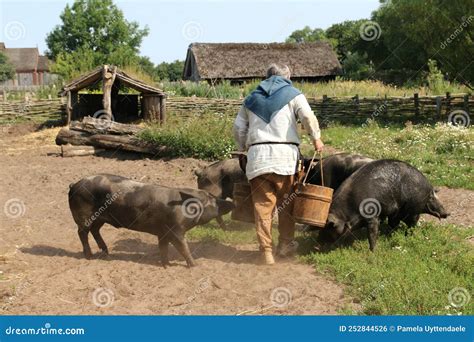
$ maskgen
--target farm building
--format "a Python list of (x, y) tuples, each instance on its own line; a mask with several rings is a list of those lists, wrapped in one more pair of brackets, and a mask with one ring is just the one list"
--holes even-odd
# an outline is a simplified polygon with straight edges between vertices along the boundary
[(35, 86), (48, 85), (52, 84), (56, 81), (57, 77), (56, 75), (49, 72), (49, 68), (50, 62), (48, 58), (39, 54), (38, 48), (7, 48), (4, 43), (0, 42), (0, 53), (5, 54), (9, 61), (13, 66), (15, 70), (15, 75), (14, 79), (6, 81), (1, 84), (4, 86)]
[(183, 79), (195, 81), (206, 80), (212, 82), (218, 80), (229, 80), (233, 82), (241, 82), (246, 80), (264, 78), (268, 66), (272, 63), (280, 63), (288, 65), (292, 72), (292, 80), (311, 81), (329, 80), (342, 73), (342, 69), (335, 52), (328, 42), (316, 42), (312, 43), (271, 43), (267, 44), (257, 43), (194, 43), (189, 46), (187, 53), (183, 74)]
[[(69, 83), (63, 86), (59, 95), (67, 97), (67, 104), (66, 108), (67, 116), (67, 123), (69, 124), (71, 120), (79, 120), (86, 116), (90, 116), (98, 118), (108, 117), (117, 122), (129, 122), (141, 119), (164, 122), (166, 113), (166, 94), (161, 90), (134, 78), (114, 66), (103, 65), (73, 80)], [(96, 90), (100, 88), (101, 83), (102, 94), (92, 93), (79, 93), (79, 91), (87, 88)], [(118, 94), (122, 90), (127, 90), (127, 93)], [(136, 92), (129, 92), (132, 88)]]

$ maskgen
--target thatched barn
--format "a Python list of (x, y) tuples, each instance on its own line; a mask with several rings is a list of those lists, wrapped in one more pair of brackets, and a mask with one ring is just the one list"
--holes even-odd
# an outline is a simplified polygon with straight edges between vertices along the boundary
[(343, 72), (335, 52), (328, 42), (315, 42), (313, 43), (271, 43), (267, 44), (257, 43), (194, 43), (189, 46), (183, 72), (183, 79), (195, 81), (206, 80), (212, 82), (218, 80), (230, 80), (234, 82), (241, 82), (247, 80), (264, 78), (267, 67), (272, 63), (280, 63), (288, 65), (292, 72), (292, 80), (316, 81), (332, 79)]
[(3, 42), (0, 42), (0, 53), (4, 54), (15, 69), (15, 75), (13, 79), (2, 82), (0, 85), (12, 87), (21, 86), (41, 86), (54, 84), (57, 79), (57, 75), (51, 74), (49, 69), (50, 65), (49, 59), (45, 56), (39, 54), (38, 48), (7, 48)]
[[(60, 95), (67, 97), (67, 123), (69, 124), (71, 120), (79, 120), (85, 116), (90, 116), (103, 119), (108, 118), (114, 121), (121, 122), (129, 122), (141, 119), (149, 121), (158, 121), (164, 123), (166, 116), (166, 94), (161, 90), (145, 83), (128, 75), (123, 71), (114, 66), (103, 65), (75, 79), (63, 86)], [(101, 85), (102, 90), (102, 94), (92, 93), (79, 93), (80, 90), (87, 88), (98, 90)], [(134, 89), (136, 93), (131, 93), (129, 89)], [(118, 93), (126, 89), (127, 93)]]

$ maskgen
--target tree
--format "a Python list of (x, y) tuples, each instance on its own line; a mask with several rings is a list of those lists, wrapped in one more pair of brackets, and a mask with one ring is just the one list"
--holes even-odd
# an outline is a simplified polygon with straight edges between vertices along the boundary
[(472, 14), (474, 10), (474, 3), (470, 0), (455, 0), (448, 2), (441, 0), (412, 1), (408, 0), (393, 0), (384, 4), (374, 13), (373, 18), (381, 27), (383, 31), (381, 38), (386, 51), (378, 56), (375, 54), (369, 55), (380, 68), (409, 68), (415, 71), (422, 70), (428, 70), (428, 59), (436, 60), (441, 71), (451, 79), (455, 79), (463, 83), (472, 85), (474, 81), (474, 65), (468, 63), (474, 54), (474, 18)]
[(312, 29), (308, 26), (305, 26), (303, 29), (294, 31), (286, 40), (286, 42), (294, 43), (315, 42), (313, 41), (327, 40), (326, 34), (325, 33), (323, 29), (319, 28)]
[(174, 81), (181, 80), (184, 67), (184, 61), (175, 60), (174, 62), (170, 63), (164, 62), (157, 65), (156, 70), (156, 74), (159, 80), (165, 80)]
[[(61, 64), (60, 70), (78, 71), (82, 67), (91, 63), (95, 66), (102, 64), (112, 64), (120, 66), (133, 65), (139, 63), (139, 48), (143, 39), (148, 33), (148, 28), (140, 29), (138, 22), (130, 22), (126, 20), (122, 11), (110, 0), (75, 0), (71, 7), (68, 3), (60, 16), (62, 24), (55, 27), (47, 36), (46, 41), (48, 47), (47, 56)], [(65, 63), (78, 61), (79, 65), (70, 65), (66, 67)], [(86, 58), (86, 62), (81, 62), (80, 58)]]
[(9, 61), (6, 55), (0, 52), (0, 82), (3, 82), (14, 78), (15, 74), (15, 70), (13, 66)]
[(327, 38), (334, 41), (336, 50), (338, 57), (342, 60), (346, 58), (348, 54), (357, 52), (361, 54), (366, 53), (364, 44), (362, 44), (360, 34), (360, 28), (362, 24), (367, 20), (363, 20), (346, 21), (332, 25), (326, 30), (325, 34)]

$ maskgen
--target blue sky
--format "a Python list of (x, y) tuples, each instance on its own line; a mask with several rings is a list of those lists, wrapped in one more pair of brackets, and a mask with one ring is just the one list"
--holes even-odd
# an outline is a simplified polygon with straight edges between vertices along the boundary
[[(149, 56), (154, 63), (185, 58), (188, 45), (192, 42), (275, 42), (282, 41), (292, 32), (305, 26), (326, 28), (335, 23), (354, 19), (369, 18), (372, 11), (378, 7), (378, 0), (331, 0), (295, 1), (248, 1), (190, 1), (163, 1), (157, 0), (119, 1), (115, 3), (122, 9), (127, 19), (137, 21), (143, 26), (148, 25), (150, 33), (142, 43), (141, 54)], [(4, 41), (7, 47), (38, 47), (42, 53), (46, 50), (45, 37), (60, 21), (59, 16), (66, 4), (73, 1), (50, 0), (46, 1), (0, 0), (0, 41)]]

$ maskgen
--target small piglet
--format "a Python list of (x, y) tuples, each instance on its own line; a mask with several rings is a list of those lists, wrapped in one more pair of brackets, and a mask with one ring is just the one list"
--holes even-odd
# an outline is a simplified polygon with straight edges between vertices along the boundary
[(440, 218), (445, 218), (449, 215), (439, 200), (433, 187), (422, 173), (412, 166), (404, 162), (396, 160), (377, 160), (362, 167), (346, 179), (334, 194), (326, 226), (320, 234), (322, 240), (335, 240), (345, 234), (363, 227), (368, 227), (368, 237), (371, 252), (375, 249), (379, 228), (379, 224), (388, 218), (389, 227), (396, 228), (402, 220), (409, 226), (414, 226), (418, 221), (421, 213), (425, 213)]
[(120, 176), (101, 174), (84, 178), (76, 183), (70, 184), (69, 197), (69, 204), (74, 220), (78, 226), (78, 232), (83, 248), (85, 257), (89, 259), (92, 255), (87, 236), (91, 232), (100, 249), (107, 254), (108, 249), (99, 231), (105, 222), (117, 228), (123, 227), (152, 234), (158, 236), (161, 261), (164, 267), (169, 265), (168, 256), (168, 246), (171, 242), (185, 259), (189, 267), (195, 264), (184, 236), (186, 231), (197, 225), (205, 224), (216, 217), (230, 212), (234, 206), (232, 202), (219, 199), (205, 191), (196, 189), (176, 188), (140, 183)]

